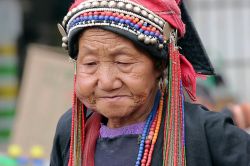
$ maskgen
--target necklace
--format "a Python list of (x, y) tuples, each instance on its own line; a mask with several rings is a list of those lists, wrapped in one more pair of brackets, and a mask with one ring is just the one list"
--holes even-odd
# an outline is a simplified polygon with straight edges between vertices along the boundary
[(161, 95), (159, 91), (156, 96), (155, 102), (152, 110), (146, 121), (141, 138), (137, 159), (135, 165), (136, 166), (149, 166), (151, 163), (154, 146), (156, 142), (158, 135), (159, 132), (162, 114), (163, 104), (163, 94)]

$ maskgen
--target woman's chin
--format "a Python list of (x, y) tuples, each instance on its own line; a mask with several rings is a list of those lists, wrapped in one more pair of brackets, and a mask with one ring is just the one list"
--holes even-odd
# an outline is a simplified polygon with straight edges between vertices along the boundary
[(96, 110), (94, 110), (107, 118), (119, 118), (125, 117), (132, 113), (134, 109), (133, 109), (134, 107), (131, 102), (129, 105), (129, 103), (122, 101), (124, 102), (105, 101), (107, 102), (101, 102), (96, 104)]

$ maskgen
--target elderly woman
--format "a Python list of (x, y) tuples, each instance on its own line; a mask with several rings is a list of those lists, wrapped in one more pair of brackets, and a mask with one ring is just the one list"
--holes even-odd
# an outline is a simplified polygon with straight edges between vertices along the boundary
[[(202, 106), (188, 103), (184, 101), (183, 93), (184, 88), (191, 98), (195, 100), (195, 80), (197, 75), (213, 75), (213, 70), (200, 42), (199, 38), (183, 5), (177, 0), (94, 0), (77, 0), (71, 7), (64, 19), (62, 25), (58, 25), (60, 31), (63, 36), (63, 47), (68, 49), (70, 57), (75, 61), (75, 75), (73, 103), (72, 109), (64, 114), (58, 124), (51, 156), (51, 166), (117, 166), (148, 165), (157, 166), (161, 165), (168, 166), (198, 166), (202, 165), (211, 166), (233, 166), (237, 165), (246, 166), (250, 164), (250, 139), (248, 135), (236, 127), (228, 115), (220, 113), (212, 113)], [(181, 46), (184, 56), (180, 53), (177, 44)]]

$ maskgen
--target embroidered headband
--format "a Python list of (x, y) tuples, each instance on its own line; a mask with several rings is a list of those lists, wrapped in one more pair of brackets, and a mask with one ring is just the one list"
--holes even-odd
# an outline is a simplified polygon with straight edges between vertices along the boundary
[[(69, 50), (69, 54), (72, 59), (76, 59), (77, 55), (77, 49), (75, 46), (77, 38), (77, 34), (85, 28), (97, 26), (104, 29), (114, 31), (117, 33), (127, 37), (132, 40), (140, 46), (145, 48), (149, 53), (155, 57), (166, 59), (167, 51), (167, 39), (162, 36), (169, 36), (163, 33), (169, 32), (171, 25), (158, 15), (153, 12), (145, 7), (136, 3), (132, 1), (126, 0), (115, 0), (111, 1), (101, 0), (87, 0), (72, 6), (70, 10), (64, 18), (62, 24), (63, 25), (57, 25), (63, 37), (62, 40), (62, 47)], [(160, 13), (164, 16), (168, 15), (172, 17), (174, 13), (177, 13), (175, 10), (167, 10), (166, 12), (160, 11), (156, 12)], [(181, 35), (183, 35), (185, 31), (183, 22), (181, 28), (176, 27)], [(167, 8), (171, 8), (175, 3), (169, 3)], [(180, 11), (178, 13), (177, 18), (180, 18)]]

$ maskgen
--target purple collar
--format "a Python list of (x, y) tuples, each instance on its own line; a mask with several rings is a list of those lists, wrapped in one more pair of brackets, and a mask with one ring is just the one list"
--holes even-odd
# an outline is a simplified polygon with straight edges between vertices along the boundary
[(142, 122), (142, 123), (133, 124), (131, 125), (119, 128), (113, 128), (115, 129), (111, 128), (113, 129), (107, 127), (106, 125), (102, 124), (101, 123), (100, 134), (100, 138), (112, 138), (124, 135), (137, 135), (142, 134), (145, 123), (146, 122)]

